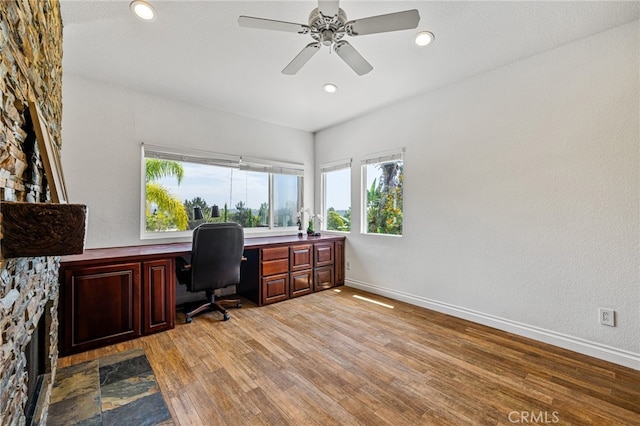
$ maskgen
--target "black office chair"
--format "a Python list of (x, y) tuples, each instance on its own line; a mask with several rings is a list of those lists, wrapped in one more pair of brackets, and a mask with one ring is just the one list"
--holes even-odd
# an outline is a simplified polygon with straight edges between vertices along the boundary
[(205, 223), (194, 229), (192, 249), (190, 262), (185, 262), (182, 258), (177, 259), (177, 276), (180, 283), (186, 285), (188, 291), (193, 292), (205, 291), (207, 298), (206, 303), (186, 313), (186, 323), (190, 323), (194, 315), (214, 310), (221, 312), (225, 321), (229, 319), (229, 315), (224, 306), (229, 305), (241, 306), (241, 299), (216, 299), (215, 290), (239, 284), (240, 280), (240, 269), (243, 258), (244, 242), (244, 233), (241, 225), (234, 223)]

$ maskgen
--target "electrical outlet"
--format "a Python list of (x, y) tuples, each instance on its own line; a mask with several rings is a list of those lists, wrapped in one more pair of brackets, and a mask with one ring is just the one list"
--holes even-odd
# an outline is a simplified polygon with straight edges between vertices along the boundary
[(348, 259), (345, 263), (345, 266), (346, 270), (350, 270), (350, 262)]
[(599, 320), (600, 324), (601, 324), (614, 327), (615, 325), (615, 311), (611, 309), (601, 308), (599, 308)]

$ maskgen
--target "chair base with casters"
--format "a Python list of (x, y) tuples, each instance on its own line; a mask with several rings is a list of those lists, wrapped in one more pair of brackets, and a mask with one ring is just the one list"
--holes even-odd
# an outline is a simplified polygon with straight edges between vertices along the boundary
[(242, 307), (241, 299), (220, 299), (216, 300), (213, 290), (207, 290), (206, 295), (208, 302), (190, 311), (185, 313), (185, 323), (191, 323), (194, 316), (204, 312), (218, 311), (223, 314), (223, 320), (226, 321), (230, 319), (228, 312), (224, 305), (235, 305), (232, 307), (238, 308)]

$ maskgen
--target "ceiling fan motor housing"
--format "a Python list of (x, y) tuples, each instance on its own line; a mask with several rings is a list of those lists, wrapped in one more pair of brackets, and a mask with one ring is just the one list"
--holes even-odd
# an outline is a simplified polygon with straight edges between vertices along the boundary
[(347, 21), (346, 13), (340, 7), (338, 10), (338, 14), (331, 16), (324, 16), (317, 7), (311, 11), (309, 18), (309, 27), (311, 27), (311, 36), (317, 41), (326, 46), (330, 46), (345, 36), (344, 26)]

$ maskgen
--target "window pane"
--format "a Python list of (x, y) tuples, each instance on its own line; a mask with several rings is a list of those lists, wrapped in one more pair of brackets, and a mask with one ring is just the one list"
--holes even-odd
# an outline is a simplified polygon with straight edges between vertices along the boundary
[(269, 227), (269, 177), (268, 173), (257, 172), (234, 169), (230, 169), (232, 172), (232, 188), (231, 186), (228, 205), (229, 205), (228, 221), (239, 223), (245, 228), (258, 227)]
[(323, 205), (325, 209), (323, 213), (325, 219), (324, 224), (324, 229), (331, 230), (348, 232), (351, 228), (351, 168), (346, 168), (324, 173), (324, 201)]
[[(145, 163), (143, 195), (145, 203), (144, 233), (150, 234), (164, 232), (188, 231), (205, 222), (236, 222), (247, 228), (292, 227), (296, 225), (296, 214), (302, 204), (302, 170), (286, 167), (277, 173), (265, 171), (273, 168), (267, 162), (261, 167), (258, 159), (253, 168), (248, 167), (238, 168), (239, 162), (227, 155), (202, 157), (193, 152), (188, 152), (183, 156), (177, 151), (147, 151), (143, 149)], [(219, 213), (215, 218), (213, 211)], [(289, 174), (293, 170), (296, 174)]]
[(273, 174), (274, 227), (287, 227), (296, 225), (296, 213), (300, 208), (300, 195), (301, 177), (291, 175)]
[(364, 214), (364, 233), (402, 235), (403, 225), (403, 161), (393, 161), (382, 163), (363, 165), (366, 202), (363, 210)]
[[(235, 222), (247, 227), (268, 226), (269, 196), (268, 174), (264, 173), (244, 171), (232, 168), (202, 164), (164, 160), (146, 159), (147, 168), (146, 191), (146, 232), (178, 231), (192, 229), (204, 222)], [(220, 218), (212, 218), (212, 209), (214, 205), (218, 206)], [(194, 210), (196, 206), (200, 208), (203, 218), (198, 220), (194, 216)], [(163, 168), (169, 171), (153, 175), (153, 170)], [(178, 173), (182, 175), (181, 181), (178, 178)]]

